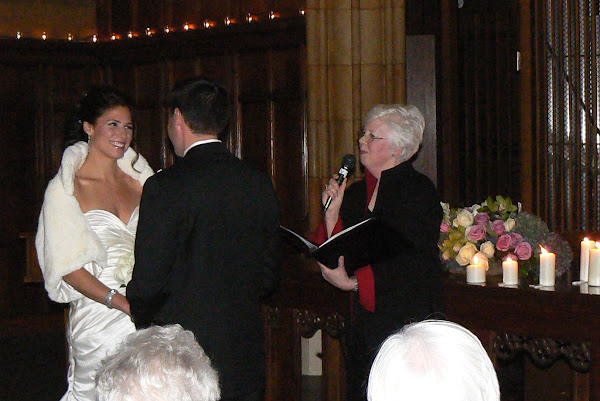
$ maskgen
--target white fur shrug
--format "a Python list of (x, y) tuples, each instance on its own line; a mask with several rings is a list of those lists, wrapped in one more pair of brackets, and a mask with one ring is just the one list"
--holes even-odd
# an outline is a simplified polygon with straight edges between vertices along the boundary
[[(40, 214), (36, 239), (36, 246), (39, 262), (45, 281), (45, 287), (51, 299), (60, 303), (59, 289), (63, 276), (81, 268), (85, 264), (93, 261), (101, 265), (106, 265), (107, 252), (99, 237), (92, 229), (84, 215), (77, 200), (74, 196), (74, 180), (76, 172), (80, 169), (88, 154), (88, 145), (84, 142), (79, 142), (65, 149), (58, 173), (48, 184)], [(154, 174), (146, 160), (140, 155), (134, 167), (142, 173), (133, 170), (131, 162), (137, 154), (130, 147), (123, 157), (117, 161), (121, 170), (140, 182), (143, 186), (147, 178)]]

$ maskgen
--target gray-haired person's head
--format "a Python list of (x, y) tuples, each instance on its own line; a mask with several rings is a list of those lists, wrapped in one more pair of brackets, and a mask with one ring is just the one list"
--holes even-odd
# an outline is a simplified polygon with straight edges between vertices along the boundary
[(102, 364), (96, 375), (97, 401), (216, 401), (220, 399), (220, 392), (217, 372), (212, 368), (210, 360), (196, 340), (192, 332), (184, 329), (179, 325), (153, 326), (130, 334)]
[(399, 162), (403, 162), (411, 158), (418, 150), (422, 142), (425, 125), (424, 117), (418, 109), (412, 105), (386, 104), (379, 104), (370, 109), (365, 118), (364, 127), (368, 126), (374, 119), (380, 119), (389, 134), (390, 145), (397, 148), (402, 149), (402, 151), (398, 156)]
[(500, 394), (498, 380), (491, 360), (477, 337), (467, 329), (455, 323), (441, 320), (428, 320), (409, 325), (387, 338), (382, 345), (375, 359), (370, 372), (367, 392), (369, 401), (419, 400), (424, 401), (500, 401)]

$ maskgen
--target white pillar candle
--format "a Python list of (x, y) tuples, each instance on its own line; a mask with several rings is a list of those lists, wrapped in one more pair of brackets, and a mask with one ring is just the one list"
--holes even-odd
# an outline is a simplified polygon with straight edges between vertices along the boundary
[(555, 286), (555, 254), (547, 251), (542, 247), (540, 246), (541, 250), (540, 259), (540, 271), (539, 284), (542, 286)]
[(588, 284), (591, 286), (600, 286), (600, 243), (596, 242), (596, 248), (590, 249), (589, 255), (589, 267)]
[(503, 273), (503, 283), (509, 285), (513, 285), (518, 284), (518, 262), (509, 257), (502, 263)]
[(581, 242), (580, 265), (580, 281), (588, 282), (589, 265), (590, 249), (592, 249), (594, 242), (589, 240), (586, 236)]
[(466, 279), (467, 283), (480, 284), (486, 282), (486, 272), (485, 265), (478, 262), (477, 257), (474, 257), (471, 264), (468, 265), (466, 269)]

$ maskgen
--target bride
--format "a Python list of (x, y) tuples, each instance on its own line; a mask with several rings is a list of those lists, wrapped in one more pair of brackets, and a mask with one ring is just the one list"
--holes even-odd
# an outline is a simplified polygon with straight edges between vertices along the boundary
[(69, 351), (68, 390), (61, 400), (95, 400), (94, 378), (101, 361), (126, 335), (136, 330), (130, 316), (129, 305), (121, 282), (115, 277), (116, 268), (133, 253), (138, 216), (138, 210), (144, 181), (154, 173), (146, 161), (129, 147), (134, 129), (130, 105), (125, 97), (111, 87), (94, 87), (84, 97), (79, 108), (78, 130), (73, 144), (65, 149), (58, 174), (48, 183), (41, 211), (36, 240), (38, 256), (49, 298), (57, 302), (70, 303), (69, 319), (66, 329)]

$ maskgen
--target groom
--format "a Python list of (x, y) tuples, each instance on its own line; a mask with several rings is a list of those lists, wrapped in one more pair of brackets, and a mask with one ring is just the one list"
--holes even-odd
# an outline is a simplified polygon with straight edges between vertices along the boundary
[(220, 84), (206, 79), (194, 79), (177, 84), (168, 97), (169, 114), (168, 133), (176, 154), (181, 157), (173, 166), (153, 176), (145, 184), (141, 202), (135, 249), (136, 260), (132, 279), (126, 288), (132, 315), (138, 328), (177, 323), (192, 331), (214, 364), (219, 375), (222, 401), (260, 401), (264, 395), (265, 363), (263, 331), (260, 315), (260, 297), (277, 285), (280, 259), (279, 250), (279, 210), (275, 191), (267, 175), (250, 167), (229, 153), (217, 136), (228, 127), (231, 106), (228, 93)]

